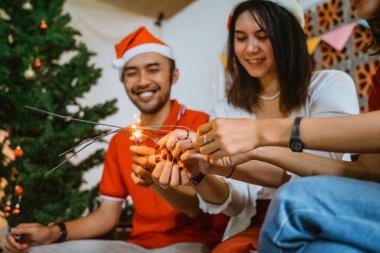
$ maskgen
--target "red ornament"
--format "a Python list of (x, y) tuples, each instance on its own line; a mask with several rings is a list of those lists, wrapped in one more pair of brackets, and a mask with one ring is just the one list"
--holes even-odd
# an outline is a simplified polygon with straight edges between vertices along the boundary
[(23, 187), (22, 187), (18, 185), (15, 187), (15, 193), (17, 196), (22, 195), (24, 191)]
[(13, 214), (16, 215), (20, 214), (21, 212), (19, 203), (17, 203), (15, 207), (12, 211)]
[(37, 58), (34, 63), (34, 67), (37, 69), (41, 68), (42, 64), (42, 62)]
[(46, 30), (48, 27), (47, 22), (46, 24), (45, 20), (42, 20), (41, 24), (40, 25), (40, 29), (42, 30)]
[(21, 157), (23, 154), (23, 150), (19, 147), (21, 146), (17, 146), (17, 148), (13, 150), (15, 156), (17, 157)]
[(9, 200), (5, 203), (7, 204), (5, 205), (3, 210), (6, 212), (10, 212), (12, 208), (11, 206), (11, 202)]

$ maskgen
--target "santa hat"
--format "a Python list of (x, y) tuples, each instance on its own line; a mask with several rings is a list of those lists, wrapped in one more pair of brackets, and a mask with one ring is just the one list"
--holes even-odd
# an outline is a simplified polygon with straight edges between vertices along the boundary
[[(302, 28), (304, 27), (305, 23), (305, 21), (303, 9), (299, 2), (299, 0), (261, 0), (263, 1), (267, 1), (272, 2), (282, 7), (292, 14), (296, 19)], [(230, 28), (230, 25), (232, 17), (234, 11), (233, 9), (228, 20), (228, 22), (227, 27)]]
[(170, 46), (166, 44), (152, 35), (145, 27), (141, 27), (130, 34), (117, 44), (115, 46), (116, 55), (116, 59), (113, 60), (112, 64), (115, 68), (122, 69), (127, 62), (133, 57), (143, 53), (152, 52), (158, 53), (168, 58), (175, 60), (173, 52)]

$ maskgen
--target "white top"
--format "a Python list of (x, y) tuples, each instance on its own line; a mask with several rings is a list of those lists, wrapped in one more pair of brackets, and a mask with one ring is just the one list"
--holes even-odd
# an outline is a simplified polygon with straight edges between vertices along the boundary
[[(336, 70), (323, 70), (314, 72), (311, 80), (311, 84), (309, 88), (309, 97), (305, 105), (301, 108), (291, 112), (290, 118), (300, 116), (307, 118), (340, 116), (358, 114), (359, 108), (356, 89), (353, 81), (349, 75), (344, 72)], [(231, 179), (222, 178), (228, 183), (230, 191), (227, 200), (222, 205), (216, 205), (206, 202), (198, 195), (200, 202), (200, 208), (205, 212), (214, 214), (222, 212), (231, 217), (224, 235), (224, 240), (246, 229), (250, 224), (251, 217), (255, 215), (256, 211), (255, 207), (256, 203), (256, 199), (269, 198), (273, 196), (275, 189), (255, 185)], [(218, 117), (225, 118), (245, 118), (256, 119), (256, 114), (247, 112), (243, 109), (237, 108), (228, 103), (226, 98), (217, 103), (210, 114), (210, 120)], [(305, 150), (303, 151), (336, 159), (342, 159), (343, 154), (328, 152)], [(292, 179), (298, 176), (292, 175)]]

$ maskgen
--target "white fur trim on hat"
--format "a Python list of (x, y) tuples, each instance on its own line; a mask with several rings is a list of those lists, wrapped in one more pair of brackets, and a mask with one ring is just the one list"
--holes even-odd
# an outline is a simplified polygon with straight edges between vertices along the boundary
[(292, 14), (297, 20), (301, 26), (303, 28), (305, 24), (305, 21), (303, 9), (298, 0), (266, 0), (274, 3), (284, 8)]
[(132, 58), (140, 54), (150, 52), (154, 52), (162, 55), (173, 60), (175, 60), (174, 54), (171, 48), (171, 47), (154, 43), (147, 43), (132, 48), (128, 50), (123, 54), (122, 58), (113, 60), (113, 63), (112, 61), (114, 67), (119, 69), (123, 68), (126, 63)]

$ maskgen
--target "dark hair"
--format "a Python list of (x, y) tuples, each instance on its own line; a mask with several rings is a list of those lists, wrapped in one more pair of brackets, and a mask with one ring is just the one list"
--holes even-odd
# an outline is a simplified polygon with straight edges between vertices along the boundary
[[(170, 67), (169, 72), (170, 70), (170, 77), (169, 79), (171, 85), (173, 81), (173, 72), (176, 68), (176, 65), (175, 60), (165, 57), (169, 60)], [(124, 68), (122, 71), (121, 78), (121, 82), (124, 82), (124, 70), (125, 72)]]
[(377, 16), (377, 17), (367, 21), (369, 25), (373, 36), (370, 44), (369, 47), (375, 51), (374, 54), (380, 54), (380, 16)]
[(312, 58), (308, 54), (305, 35), (300, 25), (294, 16), (285, 9), (276, 4), (268, 1), (258, 0), (251, 0), (242, 3), (237, 6), (232, 16), (229, 34), (228, 49), (228, 67), (232, 75), (234, 82), (228, 95), (228, 102), (237, 107), (242, 108), (249, 112), (253, 112), (253, 107), (258, 107), (258, 97), (261, 92), (261, 87), (258, 79), (250, 76), (238, 60), (234, 50), (234, 37), (236, 21), (241, 14), (245, 12), (250, 12), (260, 27), (267, 35), (272, 45), (279, 83), (281, 92), (280, 97), (280, 110), (286, 115), (293, 109), (301, 107), (305, 103), (308, 96), (308, 90), (314, 65)]
[(173, 81), (173, 73), (176, 68), (176, 65), (175, 60), (168, 58), (168, 59), (170, 62), (170, 77), (169, 79), (171, 85)]

